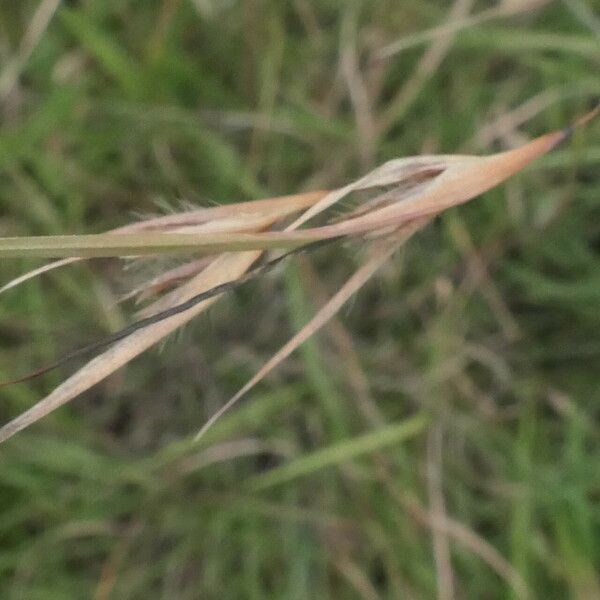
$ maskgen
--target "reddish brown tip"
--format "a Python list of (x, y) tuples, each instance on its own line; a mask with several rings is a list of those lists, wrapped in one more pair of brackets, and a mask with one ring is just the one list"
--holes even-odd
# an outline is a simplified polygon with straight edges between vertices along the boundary
[(575, 122), (575, 127), (585, 126), (594, 119), (600, 115), (600, 103), (599, 101), (595, 108), (591, 110), (591, 111), (584, 115)]
[(595, 108), (578, 119), (572, 124), (561, 131), (559, 137), (556, 142), (554, 147), (558, 146), (570, 138), (574, 134), (575, 130), (588, 124), (600, 114), (600, 102)]

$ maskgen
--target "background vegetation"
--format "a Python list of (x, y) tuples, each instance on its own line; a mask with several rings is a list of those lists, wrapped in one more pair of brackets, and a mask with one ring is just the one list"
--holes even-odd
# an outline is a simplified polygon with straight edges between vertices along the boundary
[[(599, 128), (597, 124), (511, 182), (463, 208), (453, 210), (416, 238), (342, 315), (219, 424), (198, 448), (189, 442), (200, 426), (306, 319), (362, 258), (355, 248), (324, 249), (227, 297), (161, 351), (147, 353), (119, 374), (0, 447), (0, 597), (29, 599), (105, 598), (600, 598), (600, 174)], [(469, 0), (148, 0), (0, 1), (0, 235), (96, 232), (131, 221), (133, 213), (156, 213), (190, 203), (220, 203), (339, 185), (392, 157), (429, 152), (491, 152), (571, 121), (600, 90), (600, 3), (596, 0), (513, 2), (522, 12), (501, 16), (508, 4)], [(149, 267), (94, 260), (86, 265), (57, 271), (0, 297), (0, 379), (16, 376), (128, 322), (134, 308), (116, 301)], [(3, 422), (30, 406), (65, 376), (64, 372), (0, 391)], [(419, 41), (413, 34), (490, 9), (497, 11), (452, 35), (439, 29)], [(0, 266), (0, 284), (37, 263), (4, 260)], [(398, 40), (419, 42), (385, 58), (382, 50)]]

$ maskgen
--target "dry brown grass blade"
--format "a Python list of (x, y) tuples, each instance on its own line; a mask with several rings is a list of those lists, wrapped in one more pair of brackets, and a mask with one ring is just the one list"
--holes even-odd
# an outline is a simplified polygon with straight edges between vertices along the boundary
[(467, 28), (479, 25), (494, 19), (513, 16), (523, 12), (530, 12), (547, 4), (553, 0), (505, 0), (494, 7), (468, 17), (453, 19), (435, 27), (402, 38), (384, 47), (377, 53), (375, 58), (379, 60), (388, 59), (398, 53), (410, 48), (460, 31)]
[(423, 219), (406, 227), (395, 235), (377, 243), (370, 257), (354, 274), (299, 332), (295, 335), (216, 413), (208, 420), (195, 437), (196, 442), (228, 411), (245, 395), (300, 346), (326, 324), (358, 290), (368, 282), (371, 278), (404, 243), (417, 231), (427, 223), (427, 219)]

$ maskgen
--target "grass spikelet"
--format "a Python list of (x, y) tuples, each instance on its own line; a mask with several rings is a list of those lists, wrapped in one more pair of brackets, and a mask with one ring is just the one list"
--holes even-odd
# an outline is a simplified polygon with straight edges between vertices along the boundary
[[(129, 225), (105, 234), (72, 236), (0, 238), (0, 258), (41, 257), (61, 259), (9, 282), (0, 291), (6, 291), (38, 275), (84, 258), (151, 255), (174, 253), (192, 256), (188, 268), (149, 282), (138, 291), (160, 297), (144, 311), (147, 319), (124, 330), (93, 346), (97, 350), (110, 346), (82, 367), (42, 400), (0, 429), (1, 443), (90, 388), (204, 311), (237, 282), (244, 282), (261, 269), (256, 267), (257, 261), (266, 256), (267, 264), (277, 264), (289, 253), (341, 238), (352, 239), (371, 246), (364, 264), (317, 313), (199, 432), (197, 439), (230, 407), (337, 313), (340, 309), (414, 233), (443, 211), (466, 202), (495, 187), (568, 138), (576, 127), (585, 125), (598, 115), (599, 107), (569, 127), (544, 135), (516, 149), (484, 157), (441, 155), (423, 156), (392, 160), (345, 187), (328, 192), (321, 191), (184, 212)], [(360, 208), (334, 220), (328, 217), (329, 210), (353, 192), (368, 192), (370, 197)], [(302, 227), (319, 216), (324, 223)], [(215, 258), (198, 262), (198, 257), (208, 255)]]

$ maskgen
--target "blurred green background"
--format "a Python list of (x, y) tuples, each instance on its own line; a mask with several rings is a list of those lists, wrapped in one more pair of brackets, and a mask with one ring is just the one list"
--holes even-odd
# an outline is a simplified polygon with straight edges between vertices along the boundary
[[(327, 329), (298, 352), (195, 447), (190, 440), (201, 425), (300, 326), (362, 260), (354, 247), (322, 250), (227, 297), (159, 351), (149, 352), (96, 388), (0, 447), (0, 597), (10, 599), (257, 598), (442, 598), (600, 598), (600, 129), (597, 123), (514, 179), (467, 206), (448, 212), (413, 240)], [(0, 236), (98, 232), (146, 214), (341, 185), (391, 157), (432, 152), (484, 153), (512, 147), (539, 133), (566, 125), (600, 94), (600, 1), (590, 0), (492, 2), (477, 0), (0, 0)], [(148, 271), (107, 260), (57, 271), (0, 296), (0, 379), (14, 377), (127, 323), (134, 311), (116, 300)], [(32, 405), (71, 371), (64, 371), (0, 391), (0, 412), (3, 423)], [(0, 284), (40, 263), (4, 259), (0, 264)], [(420, 38), (414, 34), (468, 18), (460, 32), (439, 28)], [(387, 52), (400, 39), (402, 51)]]

